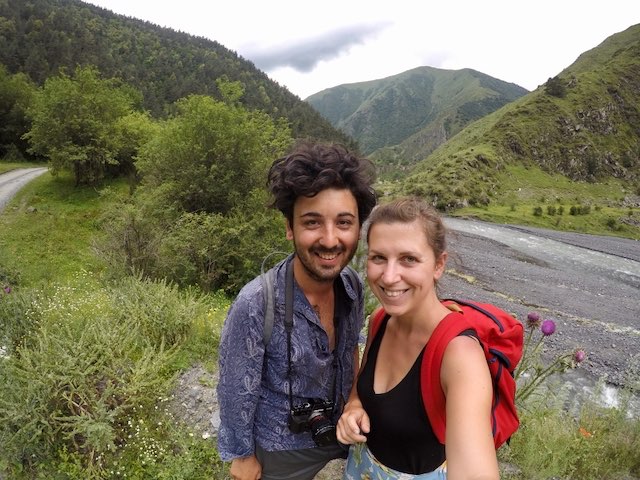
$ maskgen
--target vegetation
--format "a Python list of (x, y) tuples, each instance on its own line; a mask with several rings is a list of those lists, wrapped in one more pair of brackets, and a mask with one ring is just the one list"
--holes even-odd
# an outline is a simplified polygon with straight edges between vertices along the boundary
[[(178, 419), (171, 394), (175, 373), (196, 363), (214, 368), (220, 329), (231, 298), (221, 293), (202, 293), (198, 288), (178, 288), (174, 283), (131, 275), (110, 282), (101, 261), (90, 262), (91, 236), (99, 234), (97, 217), (117, 206), (117, 195), (100, 195), (91, 187), (74, 188), (71, 175), (42, 176), (24, 189), (0, 218), (0, 253), (24, 248), (25, 255), (0, 256), (0, 346), (0, 379), (6, 387), (0, 393), (0, 467), (13, 478), (116, 479), (122, 478), (195, 480), (226, 477), (226, 467), (216, 454), (215, 443)], [(583, 479), (639, 476), (640, 421), (626, 417), (626, 403), (610, 410), (587, 402), (578, 413), (565, 410), (561, 395), (555, 398), (542, 389), (534, 389), (527, 399), (519, 398), (522, 427), (499, 452), (503, 478), (524, 479), (562, 478)], [(521, 371), (545, 373), (544, 344), (529, 323), (529, 347)], [(53, 254), (37, 256), (40, 246), (47, 245), (55, 229), (56, 244), (66, 246)], [(66, 217), (74, 227), (56, 226), (44, 220), (45, 213), (50, 218)], [(126, 194), (129, 186), (122, 180), (107, 185), (115, 194)], [(638, 392), (637, 377), (630, 373), (629, 391)], [(545, 336), (553, 333), (548, 325), (544, 326)], [(551, 384), (553, 393), (562, 391)], [(77, 235), (84, 230), (92, 235)]]

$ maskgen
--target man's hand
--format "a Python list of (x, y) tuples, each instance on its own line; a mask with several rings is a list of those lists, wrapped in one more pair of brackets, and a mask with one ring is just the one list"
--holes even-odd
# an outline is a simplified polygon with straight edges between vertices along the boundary
[(236, 458), (232, 460), (230, 471), (231, 478), (234, 480), (259, 480), (261, 477), (261, 466), (254, 454), (253, 454), (252, 456), (240, 458)]

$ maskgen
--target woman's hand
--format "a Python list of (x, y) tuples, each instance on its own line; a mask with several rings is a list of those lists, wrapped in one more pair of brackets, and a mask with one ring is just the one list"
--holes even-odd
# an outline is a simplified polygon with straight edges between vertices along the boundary
[(336, 432), (338, 441), (343, 444), (351, 444), (365, 442), (367, 439), (365, 435), (370, 432), (370, 422), (368, 416), (359, 400), (352, 400), (346, 404), (343, 413), (340, 418), (337, 425)]

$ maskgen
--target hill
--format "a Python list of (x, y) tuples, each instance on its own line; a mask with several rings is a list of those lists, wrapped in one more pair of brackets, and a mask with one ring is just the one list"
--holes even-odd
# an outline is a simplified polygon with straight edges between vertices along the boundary
[(575, 63), (534, 91), (470, 125), (419, 163), (411, 175), (399, 182), (399, 191), (428, 197), (441, 208), (455, 208), (470, 205), (487, 205), (493, 202), (515, 201), (528, 190), (527, 186), (540, 175), (557, 176), (555, 182), (568, 181), (587, 185), (582, 194), (588, 196), (587, 192), (609, 182), (608, 205), (633, 208), (639, 207), (640, 181), (640, 25), (636, 25), (610, 37), (597, 47), (581, 55)]
[(155, 116), (165, 115), (173, 102), (190, 94), (206, 94), (221, 99), (215, 80), (223, 76), (232, 81), (241, 81), (246, 91), (241, 101), (247, 108), (264, 110), (274, 117), (286, 117), (291, 125), (294, 136), (337, 140), (350, 144), (354, 142), (333, 127), (308, 104), (282, 86), (271, 80), (251, 63), (217, 42), (160, 27), (151, 23), (128, 17), (76, 0), (0, 0), (0, 61), (10, 73), (24, 72), (39, 86), (62, 69), (72, 72), (77, 66), (95, 65), (104, 77), (117, 77), (141, 91), (143, 96), (143, 106)]
[(471, 122), (526, 94), (527, 90), (514, 84), (504, 82), (471, 69), (445, 70), (426, 66), (416, 68), (387, 78), (337, 86), (312, 95), (305, 100), (311, 104), (336, 127), (358, 140), (364, 152), (375, 158), (386, 159), (385, 163), (413, 163), (424, 158), (438, 146), (456, 134)]

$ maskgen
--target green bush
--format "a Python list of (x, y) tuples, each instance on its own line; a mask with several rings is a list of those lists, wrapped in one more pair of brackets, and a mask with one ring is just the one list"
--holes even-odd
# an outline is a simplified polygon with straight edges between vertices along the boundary
[(85, 288), (77, 284), (58, 285), (31, 294), (12, 292), (3, 299), (3, 317), (8, 312), (30, 320), (17, 322), (14, 330), (22, 332), (9, 354), (0, 357), (0, 466), (17, 479), (36, 478), (92, 479), (121, 478), (113, 472), (120, 471), (130, 473), (126, 478), (214, 478), (224, 467), (215, 453), (213, 442), (195, 439), (173, 419), (166, 405), (177, 353), (195, 324), (198, 336), (213, 344), (212, 321), (216, 311), (209, 300), (194, 293), (181, 291), (165, 282), (154, 282), (133, 277), (114, 286)]

